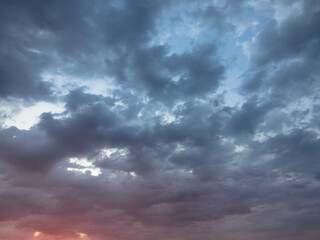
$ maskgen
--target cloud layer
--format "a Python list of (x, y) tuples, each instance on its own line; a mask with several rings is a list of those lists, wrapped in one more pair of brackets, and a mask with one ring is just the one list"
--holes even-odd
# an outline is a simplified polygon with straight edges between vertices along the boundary
[[(315, 240), (319, 239), (320, 157), (320, 80), (320, 4), (317, 0), (275, 1), (204, 1), (147, 1), (11, 1), (0, 3), (0, 215), (0, 239), (62, 239), (121, 240), (128, 239), (151, 240), (238, 239)], [(49, 109), (42, 106), (57, 106)]]

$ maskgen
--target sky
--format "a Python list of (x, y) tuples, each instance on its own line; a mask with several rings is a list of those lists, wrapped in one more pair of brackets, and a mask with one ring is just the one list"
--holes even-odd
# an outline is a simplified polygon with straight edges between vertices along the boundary
[(314, 0), (95, 0), (27, 0), (0, 0), (0, 240), (7, 240), (200, 240), (320, 240), (320, 1)]

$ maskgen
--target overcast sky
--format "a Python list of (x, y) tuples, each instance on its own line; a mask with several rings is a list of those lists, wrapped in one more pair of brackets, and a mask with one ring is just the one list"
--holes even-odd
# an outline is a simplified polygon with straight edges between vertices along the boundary
[(0, 0), (0, 240), (7, 240), (129, 240), (320, 240), (320, 1), (315, 0), (87, 0)]

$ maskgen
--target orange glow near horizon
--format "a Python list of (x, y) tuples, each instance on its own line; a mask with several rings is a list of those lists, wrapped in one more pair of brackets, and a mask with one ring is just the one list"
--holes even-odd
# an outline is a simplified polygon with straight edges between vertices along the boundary
[(79, 233), (80, 238), (86, 238), (87, 236), (87, 234), (83, 233)]
[(41, 232), (35, 232), (34, 235), (34, 237), (37, 237), (41, 235)]

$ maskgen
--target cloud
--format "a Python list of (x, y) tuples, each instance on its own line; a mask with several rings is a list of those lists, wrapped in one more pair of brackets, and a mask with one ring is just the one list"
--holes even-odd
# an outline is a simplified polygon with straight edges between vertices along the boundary
[[(0, 232), (8, 235), (7, 239), (32, 239), (35, 233), (40, 232), (39, 239), (110, 239), (114, 240), (133, 239), (211, 239), (213, 235), (220, 239), (305, 239), (316, 240), (319, 235), (319, 164), (317, 160), (319, 155), (319, 50), (319, 4), (315, 1), (298, 1), (294, 8), (279, 18), (279, 14), (289, 1), (273, 5), (274, 1), (255, 2), (251, 1), (119, 1), (112, 3), (98, 0), (61, 2), (53, 1), (1, 1), (0, 34), (0, 104), (6, 105), (0, 111), (0, 200)], [(5, 125), (9, 121), (14, 122), (16, 116), (24, 116), (41, 103), (45, 103), (36, 111), (40, 119), (27, 129)], [(229, 97), (241, 93), (242, 101), (229, 105)], [(243, 45), (247, 46), (249, 56), (240, 51)], [(160, 41), (155, 41), (164, 32), (170, 33)], [(58, 107), (62, 111), (50, 112)]]

